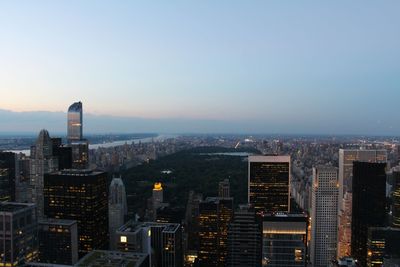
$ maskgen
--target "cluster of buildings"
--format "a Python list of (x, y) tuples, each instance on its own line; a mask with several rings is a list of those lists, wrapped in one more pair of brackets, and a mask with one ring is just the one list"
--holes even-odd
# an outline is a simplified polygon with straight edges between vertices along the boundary
[[(221, 138), (213, 139), (212, 144), (232, 147), (249, 146), (271, 155), (248, 155), (248, 203), (234, 203), (228, 178), (219, 182), (216, 196), (204, 196), (199, 192), (189, 192), (185, 215), (179, 215), (164, 198), (164, 189), (161, 183), (154, 183), (144, 219), (129, 218), (125, 187), (121, 177), (111, 178), (108, 173), (94, 165), (91, 156), (100, 156), (107, 166), (109, 149), (99, 150), (98, 154), (88, 151), (88, 142), (83, 137), (82, 102), (71, 104), (68, 112), (67, 143), (63, 144), (61, 138), (51, 138), (46, 130), (41, 130), (29, 157), (8, 152), (0, 152), (0, 266), (130, 266), (143, 267), (262, 266), (281, 267), (312, 266), (316, 267), (337, 266), (398, 266), (400, 259), (400, 166), (391, 167), (392, 155), (385, 149), (345, 149), (336, 143), (303, 145), (301, 140), (290, 144), (275, 140), (269, 142), (247, 139), (242, 142)], [(189, 145), (183, 136), (179, 145), (173, 141), (165, 145), (125, 145), (113, 150), (111, 166), (120, 166), (126, 160), (134, 158), (133, 154), (144, 155), (147, 159), (172, 153), (187, 146), (211, 146), (207, 138), (192, 138)], [(312, 162), (313, 155), (318, 153), (322, 155)]]

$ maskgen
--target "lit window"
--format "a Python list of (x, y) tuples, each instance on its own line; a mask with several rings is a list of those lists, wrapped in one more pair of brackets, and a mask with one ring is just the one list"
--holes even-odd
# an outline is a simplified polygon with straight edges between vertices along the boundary
[(127, 237), (125, 236), (121, 236), (120, 239), (121, 244), (122, 243), (126, 243), (127, 241)]

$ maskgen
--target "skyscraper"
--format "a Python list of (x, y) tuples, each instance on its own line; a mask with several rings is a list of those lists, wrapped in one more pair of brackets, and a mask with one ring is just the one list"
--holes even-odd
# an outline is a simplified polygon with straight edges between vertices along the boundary
[(0, 152), (0, 202), (5, 201), (15, 201), (16, 193), (16, 155), (11, 152)]
[(52, 219), (47, 219), (39, 221), (38, 233), (39, 241), (39, 257), (38, 261), (42, 263), (73, 265), (78, 261), (78, 231), (77, 222), (74, 220)]
[(10, 202), (0, 202), (0, 266), (5, 266), (9, 267), (20, 266), (25, 262), (33, 261), (36, 260), (38, 252), (37, 225), (36, 209), (35, 204), (26, 204)]
[(274, 215), (263, 215), (263, 229), (262, 266), (281, 267), (292, 267), (297, 266), (302, 267), (306, 266), (307, 250), (307, 239), (308, 217), (302, 214), (278, 214)]
[(290, 156), (249, 156), (248, 161), (248, 202), (255, 207), (256, 212), (275, 212), (279, 211), (284, 212), (289, 212), (290, 208)]
[[(351, 255), (351, 212), (345, 209), (352, 206), (352, 187), (353, 165), (353, 161), (372, 162), (387, 162), (387, 150), (373, 150), (351, 149), (339, 149), (339, 187), (338, 210), (339, 233), (338, 234), (338, 258), (340, 258)], [(346, 200), (347, 203), (342, 203)]]
[(328, 166), (318, 166), (313, 169), (312, 206), (312, 221), (311, 225), (312, 229), (311, 246), (311, 261), (314, 267), (325, 267), (329, 265), (331, 261), (336, 259), (337, 251), (337, 230), (338, 180), (338, 172), (337, 168)]
[(108, 246), (108, 197), (107, 174), (104, 172), (85, 170), (62, 170), (64, 171), (54, 172), (50, 174), (46, 174), (44, 178), (44, 197), (45, 215), (50, 218), (76, 220), (78, 223), (79, 247), (79, 257), (94, 249), (106, 249)]
[(400, 228), (380, 227), (369, 227), (368, 230), (368, 236), (367, 249), (368, 253), (367, 260), (367, 266), (373, 267), (388, 266), (384, 262), (384, 258), (400, 259)]
[(50, 137), (48, 131), (43, 129), (40, 132), (36, 142), (35, 146), (31, 148), (30, 171), (30, 194), (29, 201), (37, 204), (37, 213), (39, 218), (42, 218), (44, 216), (43, 197), (43, 180), (44, 174), (52, 172), (58, 170), (58, 160), (53, 156), (52, 149), (53, 145)]
[(199, 219), (198, 217), (199, 225), (199, 253), (198, 257), (200, 266), (224, 266), (227, 255), (227, 248), (228, 226), (233, 217), (233, 198), (226, 198), (208, 197), (206, 200), (201, 202), (199, 206)]
[(75, 102), (69, 107), (68, 111), (67, 120), (68, 118), (67, 127), (67, 137), (68, 143), (71, 143), (75, 141), (79, 141), (82, 140), (83, 136), (83, 121), (82, 114), (83, 110), (81, 102)]
[(386, 218), (386, 163), (379, 163), (359, 162), (357, 161), (353, 163), (353, 170), (352, 189), (353, 193), (352, 210), (352, 225), (351, 250), (353, 255), (361, 264), (361, 266), (366, 266), (367, 262), (367, 252), (368, 230), (369, 227), (379, 227), (384, 226)]
[(393, 170), (392, 199), (392, 227), (400, 228), (400, 167), (398, 167)]
[(257, 219), (255, 212), (249, 205), (241, 205), (238, 210), (235, 211), (233, 221), (229, 224), (228, 233), (228, 246), (227, 267), (256, 267), (261, 266), (261, 239), (262, 237), (260, 223)]
[(109, 211), (109, 223), (110, 245), (111, 249), (115, 249), (116, 240), (115, 239), (116, 235), (115, 231), (122, 226), (125, 222), (125, 218), (127, 214), (127, 204), (125, 188), (124, 184), (120, 176), (119, 178), (113, 178), (109, 190), (109, 203), (108, 201), (109, 208), (108, 213)]
[(154, 184), (154, 187), (152, 192), (152, 196), (153, 208), (155, 212), (160, 206), (163, 201), (163, 191), (162, 184), (159, 182), (158, 182)]

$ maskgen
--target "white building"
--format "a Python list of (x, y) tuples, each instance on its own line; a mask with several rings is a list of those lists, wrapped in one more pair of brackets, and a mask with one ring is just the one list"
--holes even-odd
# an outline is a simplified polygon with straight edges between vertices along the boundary
[(337, 230), (338, 194), (338, 169), (330, 166), (318, 166), (313, 169), (312, 200), (312, 206), (311, 225), (312, 229), (311, 246), (311, 261), (314, 267), (327, 267), (332, 260), (336, 259), (337, 251)]
[(123, 182), (121, 178), (113, 178), (109, 190), (109, 223), (110, 243), (111, 249), (115, 249), (116, 239), (116, 230), (120, 227), (125, 224), (125, 217), (127, 214), (127, 204), (125, 187)]

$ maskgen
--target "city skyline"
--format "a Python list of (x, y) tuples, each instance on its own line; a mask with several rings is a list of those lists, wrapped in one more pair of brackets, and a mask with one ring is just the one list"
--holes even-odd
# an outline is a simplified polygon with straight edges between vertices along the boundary
[[(9, 121), (7, 116), (29, 115), (20, 111), (37, 111), (66, 112), (65, 107), (76, 100), (85, 103), (85, 112), (94, 116), (112, 118), (115, 124), (108, 126), (122, 132), (150, 131), (163, 132), (204, 132), (290, 133), (400, 135), (400, 127), (396, 123), (399, 76), (399, 19), (396, 12), (400, 4), (395, 1), (361, 1), (326, 3), (307, 1), (299, 3), (266, 2), (256, 1), (250, 5), (234, 1), (214, 3), (142, 3), (122, 2), (114, 4), (100, 1), (81, 3), (64, 3), (38, 2), (19, 5), (15, 2), (1, 3), (0, 9), (4, 11), (0, 19), (0, 56), (3, 63), (0, 67), (0, 92), (7, 96), (0, 100), (0, 113), (7, 124), (0, 131), (39, 131), (22, 120)], [(39, 127), (59, 132), (65, 129), (50, 123)], [(109, 132), (110, 130), (93, 127), (93, 132)], [(144, 121), (148, 124), (132, 123), (135, 119)], [(91, 132), (89, 115), (87, 132)], [(157, 130), (152, 124), (162, 123)], [(133, 125), (127, 130), (126, 121)]]

